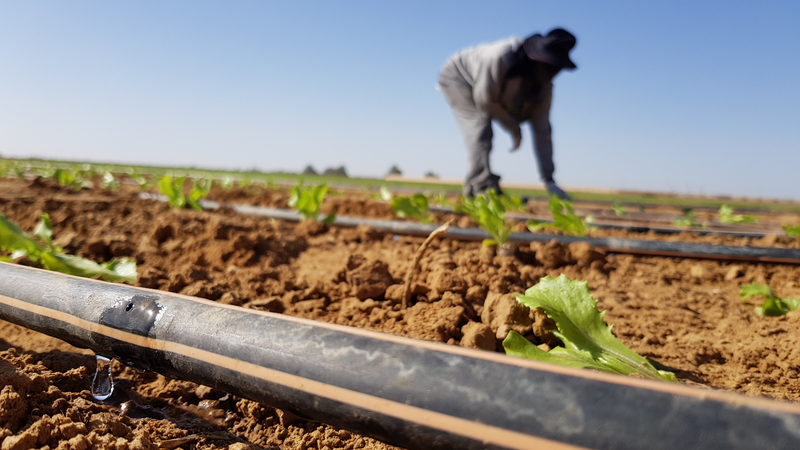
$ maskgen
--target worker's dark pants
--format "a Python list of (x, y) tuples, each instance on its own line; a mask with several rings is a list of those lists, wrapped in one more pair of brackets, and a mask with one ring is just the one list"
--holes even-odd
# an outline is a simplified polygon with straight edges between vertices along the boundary
[(446, 77), (446, 67), (439, 81), (439, 89), (450, 105), (463, 136), (468, 152), (469, 168), (463, 188), (464, 196), (472, 196), (490, 189), (500, 192), (499, 181), (500, 177), (491, 172), (489, 162), (493, 135), (490, 117), (476, 108), (472, 96), (472, 87), (462, 80)]

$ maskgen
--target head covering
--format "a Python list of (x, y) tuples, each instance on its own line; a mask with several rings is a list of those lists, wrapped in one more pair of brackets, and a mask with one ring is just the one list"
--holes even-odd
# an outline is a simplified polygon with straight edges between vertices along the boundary
[(576, 45), (576, 38), (566, 30), (559, 28), (551, 30), (545, 37), (539, 34), (535, 34), (526, 39), (523, 44), (523, 48), (526, 55), (532, 60), (547, 63), (560, 68), (571, 69), (575, 69), (576, 65), (569, 59), (569, 51)]

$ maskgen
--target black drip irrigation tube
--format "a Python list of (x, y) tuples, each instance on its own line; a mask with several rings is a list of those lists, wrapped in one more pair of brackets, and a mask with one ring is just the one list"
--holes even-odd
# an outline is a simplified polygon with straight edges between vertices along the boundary
[[(651, 231), (660, 234), (670, 235), (673, 234), (679, 234), (686, 231), (690, 231), (698, 235), (717, 235), (735, 237), (762, 238), (769, 234), (762, 232), (712, 229), (714, 230), (698, 228), (686, 229), (668, 228), (655, 226), (641, 225), (631, 225), (591, 223), (591, 226), (600, 229), (612, 229), (625, 230), (631, 232), (645, 233)], [(508, 212), (507, 218), (515, 221), (524, 222), (536, 218), (521, 214)], [(435, 207), (430, 207), (429, 210), (444, 213), (463, 215), (463, 213), (457, 212), (451, 208)], [(552, 220), (541, 220), (541, 222), (552, 222)]]
[(76, 277), (0, 262), (0, 319), (28, 327), (137, 368), (210, 386), (300, 415), (411, 449), (580, 449), (795, 449), (800, 448), (800, 406), (693, 387), (556, 366), (493, 353), (241, 308), (185, 296)]
[[(734, 246), (727, 245), (646, 240), (594, 237), (582, 237), (523, 232), (513, 232), (508, 241), (521, 243), (557, 241), (566, 244), (577, 242), (584, 242), (611, 253), (623, 253), (672, 257), (794, 264), (800, 264), (800, 249)], [(337, 216), (334, 225), (353, 227), (364, 224), (375, 229), (397, 234), (406, 234), (426, 236), (436, 229), (437, 225), (400, 221)], [(285, 209), (240, 205), (223, 205), (241, 214), (267, 217), (284, 220), (299, 221), (301, 217), (299, 213)], [(488, 233), (478, 228), (463, 228), (452, 226), (443, 237), (466, 240), (481, 240), (490, 238)], [(211, 201), (201, 201), (204, 208), (220, 208), (220, 203)]]

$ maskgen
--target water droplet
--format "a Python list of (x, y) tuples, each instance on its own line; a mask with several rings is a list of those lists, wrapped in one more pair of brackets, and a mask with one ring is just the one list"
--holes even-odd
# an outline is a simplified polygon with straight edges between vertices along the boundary
[(113, 392), (114, 386), (111, 369), (111, 359), (98, 355), (96, 355), (97, 368), (93, 379), (91, 388), (93, 397), (99, 401), (103, 401), (109, 398)]

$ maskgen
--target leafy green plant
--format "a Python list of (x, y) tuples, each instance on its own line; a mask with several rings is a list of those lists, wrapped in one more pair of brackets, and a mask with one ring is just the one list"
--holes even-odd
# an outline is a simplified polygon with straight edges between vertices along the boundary
[[(291, 190), (288, 202), (288, 206), (297, 210), (302, 216), (304, 220), (317, 220), (320, 213), (322, 204), (329, 189), (328, 185), (324, 184), (313, 186), (305, 186), (301, 183), (294, 186)], [(321, 221), (324, 223), (332, 223), (335, 219), (335, 212), (332, 212)]]
[(56, 178), (60, 186), (68, 186), (72, 187), (76, 190), (80, 190), (83, 185), (83, 178), (79, 175), (78, 171), (73, 170), (57, 169), (54, 173), (54, 178)]
[(626, 216), (629, 214), (628, 213), (623, 206), (617, 203), (611, 204), (611, 208), (617, 216)]
[(800, 307), (800, 299), (790, 298), (780, 298), (775, 295), (769, 286), (755, 283), (740, 286), (740, 299), (746, 300), (754, 296), (763, 296), (765, 299), (762, 305), (756, 305), (754, 309), (757, 315), (770, 316), (781, 316)]
[(758, 222), (758, 218), (756, 216), (748, 215), (734, 214), (734, 211), (732, 207), (726, 204), (720, 205), (719, 213), (719, 217), (720, 223), (729, 224), (735, 224), (754, 223)]
[(370, 198), (374, 200), (378, 200), (388, 202), (392, 200), (393, 196), (391, 192), (386, 186), (381, 186), (378, 193), (374, 193), (370, 194)]
[(800, 225), (785, 225), (782, 227), (785, 232), (787, 236), (794, 237), (800, 237)]
[(98, 277), (107, 281), (122, 281), (135, 282), (137, 278), (137, 269), (136, 262), (128, 259), (112, 260), (108, 262), (99, 264), (93, 261), (64, 253), (62, 248), (53, 245), (53, 230), (49, 214), (43, 213), (40, 220), (35, 227), (31, 236), (21, 230), (17, 224), (0, 214), (0, 250), (11, 252), (11, 256), (0, 257), (0, 261), (8, 262), (25, 255), (31, 262), (40, 264), (50, 270), (82, 277)]
[(186, 199), (187, 204), (197, 211), (201, 211), (202, 207), (199, 203), (200, 200), (208, 195), (211, 187), (211, 179), (202, 178), (200, 179), (192, 179), (190, 193)]
[(234, 186), (234, 181), (232, 177), (224, 177), (220, 182), (220, 187), (223, 189), (228, 190), (233, 188)]
[(186, 197), (183, 192), (183, 187), (186, 177), (178, 177), (174, 178), (170, 175), (166, 175), (161, 178), (158, 185), (161, 193), (166, 196), (171, 207), (176, 209), (183, 208), (186, 204)]
[(553, 222), (544, 222), (533, 219), (528, 222), (528, 227), (531, 232), (536, 232), (545, 228), (553, 228), (567, 235), (584, 236), (589, 226), (586, 220), (583, 220), (575, 214), (571, 201), (561, 199), (554, 195), (550, 197), (548, 208), (551, 212), (553, 218)]
[(517, 294), (518, 302), (530, 308), (542, 308), (547, 316), (555, 321), (558, 329), (552, 333), (563, 342), (564, 347), (556, 347), (548, 352), (540, 349), (518, 333), (511, 331), (503, 342), (507, 354), (570, 367), (586, 368), (626, 375), (634, 374), (655, 380), (676, 381), (672, 372), (658, 370), (646, 359), (627, 347), (613, 335), (611, 326), (607, 325), (603, 318), (605, 313), (598, 310), (596, 301), (589, 291), (586, 282), (572, 281), (563, 274), (557, 278), (546, 277), (522, 294)]
[(149, 187), (149, 181), (148, 179), (141, 175), (136, 173), (133, 173), (128, 176), (132, 179), (132, 180), (138, 184), (141, 189), (145, 189)]
[(423, 223), (430, 223), (434, 220), (434, 216), (430, 214), (428, 200), (425, 195), (417, 193), (409, 197), (403, 196), (396, 196), (391, 201), (391, 208), (396, 215), (401, 218), (408, 218), (415, 219)]
[(490, 234), (491, 238), (484, 241), (484, 245), (496, 245), (502, 247), (506, 245), (512, 231), (511, 226), (506, 222), (505, 217), (506, 209), (502, 201), (493, 189), (488, 189), (485, 195), (478, 195), (474, 197), (460, 197), (460, 204), (455, 206), (454, 210), (468, 215), (482, 228)]
[(525, 212), (525, 206), (522, 201), (520, 197), (512, 195), (508, 195), (502, 194), (499, 198), (504, 207), (507, 211), (516, 211)]
[(438, 192), (431, 197), (431, 202), (441, 207), (448, 208), (453, 208), (454, 204), (447, 199), (446, 194), (442, 192)]
[(698, 217), (692, 210), (687, 208), (683, 210), (683, 217), (679, 219), (673, 220), (673, 225), (677, 227), (686, 227), (703, 228), (707, 228), (707, 224), (698, 222)]
[(119, 182), (116, 179), (114, 175), (111, 172), (105, 171), (101, 179), (101, 183), (104, 189), (115, 190), (119, 188), (120, 186)]

